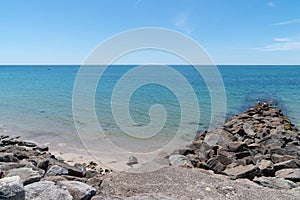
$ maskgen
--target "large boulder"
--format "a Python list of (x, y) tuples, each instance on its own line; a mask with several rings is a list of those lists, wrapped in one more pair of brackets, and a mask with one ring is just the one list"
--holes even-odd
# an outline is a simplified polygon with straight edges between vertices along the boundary
[(23, 184), (21, 178), (18, 176), (15, 176), (11, 177), (7, 177), (0, 179), (0, 199), (3, 200), (25, 200), (25, 192)]
[(24, 185), (26, 185), (35, 182), (39, 181), (41, 178), (41, 176), (38, 171), (33, 170), (32, 168), (28, 168), (24, 167), (25, 168), (19, 168), (10, 170), (6, 177), (8, 177), (19, 176), (21, 179)]
[(0, 162), (18, 162), (19, 161), (15, 156), (14, 158), (13, 154), (9, 153), (0, 153)]
[(257, 175), (259, 171), (256, 166), (252, 165), (248, 165), (244, 166), (240, 165), (235, 167), (227, 169), (224, 170), (224, 173), (229, 176), (233, 179), (245, 178), (252, 179)]
[(287, 179), (295, 182), (300, 181), (300, 169), (284, 169), (277, 171), (275, 174), (276, 177), (279, 177)]
[(297, 187), (297, 184), (291, 181), (287, 180), (283, 178), (273, 177), (258, 177), (260, 178), (255, 178), (252, 180), (260, 185), (271, 188), (278, 189), (291, 189)]
[(93, 187), (84, 183), (77, 181), (61, 181), (56, 184), (66, 187), (70, 194), (73, 196), (74, 200), (87, 200), (92, 199), (90, 198), (96, 194), (96, 189)]
[(52, 165), (54, 166), (51, 166), (49, 170), (46, 172), (45, 176), (53, 176), (62, 175), (66, 175), (68, 174), (68, 170), (62, 167), (57, 165)]
[(26, 199), (31, 200), (73, 200), (73, 198), (70, 194), (67, 189), (60, 186), (55, 185), (55, 183), (50, 181), (39, 181), (41, 182), (36, 182), (25, 186), (26, 195)]

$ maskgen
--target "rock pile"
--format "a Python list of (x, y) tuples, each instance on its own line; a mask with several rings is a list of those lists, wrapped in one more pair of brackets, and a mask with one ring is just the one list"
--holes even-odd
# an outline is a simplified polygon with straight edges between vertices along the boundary
[(261, 185), (273, 188), (284, 189), (298, 187), (300, 184), (300, 135), (294, 124), (292, 124), (288, 118), (284, 116), (280, 110), (268, 104), (257, 103), (257, 105), (243, 113), (232, 117), (227, 120), (223, 126), (211, 131), (205, 131), (198, 135), (196, 139), (186, 148), (176, 150), (168, 159), (173, 163), (177, 163), (172, 159), (179, 156), (181, 160), (185, 160), (180, 166), (202, 168), (212, 170), (216, 173), (227, 175), (232, 179), (247, 178)]
[(84, 200), (89, 200), (101, 190), (99, 188), (104, 176), (103, 170), (99, 169), (87, 169), (84, 165), (77, 163), (73, 166), (72, 166), (65, 162), (58, 159), (48, 151), (49, 148), (45, 146), (39, 146), (34, 143), (20, 140), (20, 138), (6, 135), (0, 135), (0, 199), (20, 200), (27, 199), (37, 199)]

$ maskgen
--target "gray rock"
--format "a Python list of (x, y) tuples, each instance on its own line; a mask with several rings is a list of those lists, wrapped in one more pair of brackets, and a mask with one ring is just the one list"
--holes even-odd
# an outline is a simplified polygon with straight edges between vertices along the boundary
[(287, 168), (300, 168), (300, 160), (292, 159), (294, 160), (290, 160), (278, 163), (275, 164), (274, 167), (276, 171), (279, 170)]
[(260, 185), (271, 188), (278, 189), (289, 189), (297, 187), (297, 183), (296, 185), (294, 182), (287, 180), (283, 178), (273, 177), (258, 177), (260, 178), (255, 178), (252, 180)]
[(273, 163), (277, 163), (287, 161), (293, 159), (293, 157), (285, 155), (272, 154), (271, 158), (273, 162)]
[(0, 162), (18, 162), (19, 161), (15, 156), (14, 158), (13, 154), (9, 153), (0, 153)]
[(26, 185), (35, 182), (39, 181), (41, 178), (41, 176), (38, 171), (36, 171), (31, 168), (16, 168), (18, 169), (14, 169), (10, 170), (6, 177), (8, 177), (19, 176), (21, 179), (24, 185)]
[(24, 146), (29, 147), (36, 147), (37, 145), (35, 143), (31, 142), (24, 141), (23, 144)]
[(268, 176), (270, 176), (274, 174), (274, 167), (272, 161), (268, 160), (262, 160), (260, 161), (255, 165), (261, 170), (261, 171), (263, 175)]
[(248, 136), (253, 137), (257, 134), (253, 131), (252, 126), (252, 125), (247, 122), (245, 124), (244, 122), (243, 129), (244, 131)]
[(63, 188), (60, 186), (55, 185), (54, 182), (48, 181), (39, 181), (41, 182), (36, 182), (25, 186), (26, 198), (26, 199), (31, 200), (73, 200), (73, 198), (70, 194), (66, 188)]
[(49, 147), (44, 145), (40, 145), (42, 146), (38, 146), (37, 149), (40, 151), (48, 151), (49, 149)]
[(53, 176), (62, 175), (66, 175), (68, 174), (68, 170), (62, 167), (57, 165), (52, 165), (54, 166), (51, 166), (49, 170), (46, 172), (45, 176)]
[(138, 159), (134, 156), (130, 156), (127, 163), (126, 164), (130, 166), (137, 164), (138, 164)]
[(56, 184), (66, 187), (70, 194), (73, 196), (74, 200), (87, 200), (92, 199), (90, 198), (96, 194), (96, 189), (93, 187), (81, 182), (75, 181), (61, 181)]
[(245, 178), (252, 179), (257, 175), (258, 171), (257, 167), (251, 164), (252, 165), (241, 166), (241, 165), (231, 168), (227, 169), (227, 167), (224, 171), (224, 173), (231, 177), (233, 179)]
[(275, 174), (276, 177), (279, 177), (294, 181), (300, 181), (300, 169), (284, 169), (277, 171)]
[(0, 179), (0, 199), (5, 200), (25, 200), (25, 192), (24, 187), (22, 183), (21, 178), (17, 176), (12, 176), (14, 177), (7, 177)]
[(184, 155), (185, 156), (189, 154), (194, 154), (194, 150), (192, 148), (186, 147), (187, 148), (182, 148), (174, 150), (171, 154), (172, 155)]
[(217, 173), (219, 173), (224, 170), (225, 166), (215, 158), (212, 158), (208, 160), (206, 164), (207, 164), (207, 167)]
[(46, 171), (48, 168), (49, 164), (51, 160), (50, 158), (46, 158), (42, 160), (38, 163), (37, 167), (38, 166), (41, 170), (42, 169)]
[(179, 167), (186, 167), (193, 168), (193, 166), (189, 159), (185, 156), (181, 155), (171, 155), (169, 158), (170, 163), (172, 166)]

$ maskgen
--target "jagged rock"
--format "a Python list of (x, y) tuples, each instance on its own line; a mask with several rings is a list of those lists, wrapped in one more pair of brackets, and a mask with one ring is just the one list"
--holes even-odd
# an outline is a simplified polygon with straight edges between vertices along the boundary
[(71, 195), (73, 196), (74, 200), (87, 200), (92, 199), (90, 198), (96, 194), (96, 189), (93, 187), (81, 182), (75, 181), (61, 181), (57, 183), (58, 185), (65, 186)]
[(292, 159), (294, 160), (288, 160), (283, 162), (277, 163), (274, 165), (274, 167), (276, 171), (287, 168), (300, 168), (300, 160)]
[(229, 142), (227, 146), (228, 150), (234, 152), (238, 152), (243, 151), (247, 149), (247, 144), (242, 142)]
[(294, 182), (287, 180), (283, 178), (271, 177), (258, 177), (260, 178), (255, 178), (252, 180), (260, 185), (271, 188), (278, 189), (291, 189), (297, 187), (297, 183), (296, 185)]
[(273, 163), (277, 163), (287, 161), (293, 159), (293, 157), (287, 155), (283, 155), (273, 154), (272, 153), (271, 158), (273, 162)]
[(48, 151), (49, 149), (49, 147), (44, 145), (40, 146), (39, 147), (38, 145), (37, 150), (42, 151)]
[(243, 124), (243, 128), (244, 132), (248, 135), (246, 136), (253, 137), (256, 135), (256, 134), (252, 128), (251, 124), (246, 122), (246, 123)]
[(185, 156), (181, 155), (171, 155), (169, 158), (170, 163), (172, 166), (181, 167), (188, 167), (193, 168), (193, 166), (189, 159)]
[(263, 160), (259, 161), (256, 165), (260, 170), (264, 176), (272, 176), (274, 173), (274, 167), (273, 163), (269, 160)]
[(46, 172), (45, 176), (51, 176), (64, 175), (68, 174), (68, 170), (62, 167), (57, 165), (52, 165), (54, 166), (51, 166), (49, 170)]
[(245, 166), (238, 166), (231, 168), (227, 169), (227, 167), (224, 171), (224, 173), (231, 177), (233, 179), (245, 178), (252, 179), (258, 174), (258, 170), (256, 166), (252, 165), (247, 165)]
[(26, 199), (35, 200), (73, 200), (73, 198), (70, 194), (67, 189), (60, 186), (55, 185), (55, 183), (50, 181), (39, 181), (41, 182), (36, 182), (25, 186), (26, 198)]
[(295, 182), (300, 181), (300, 169), (284, 169), (277, 171), (275, 174), (276, 177), (279, 177), (287, 179)]
[(207, 163), (206, 162), (208, 168), (213, 170), (213, 171), (218, 173), (222, 172), (225, 168), (225, 165), (224, 165), (215, 158), (212, 158), (208, 160)]
[(20, 177), (18, 176), (14, 176), (10, 177), (7, 177), (0, 179), (0, 199), (7, 200), (25, 200), (25, 192), (23, 184)]
[(21, 179), (24, 185), (26, 185), (35, 182), (39, 181), (41, 178), (41, 176), (38, 171), (36, 171), (31, 168), (16, 168), (18, 169), (13, 169), (9, 171), (9, 173), (5, 176), (8, 177), (19, 176)]
[(185, 156), (189, 154), (194, 154), (194, 150), (191, 148), (185, 147), (187, 148), (182, 148), (174, 150), (171, 154), (172, 155), (184, 155)]
[(44, 158), (46, 159), (41, 160), (38, 164), (37, 166), (41, 169), (45, 170), (45, 172), (48, 168), (50, 161), (50, 159), (48, 158)]
[(138, 159), (134, 156), (130, 156), (127, 163), (126, 164), (130, 166), (137, 164), (138, 164)]
[(18, 162), (19, 160), (10, 153), (0, 153), (0, 162)]
[(17, 168), (21, 168), (26, 166), (26, 164), (22, 163), (6, 162), (0, 162), (1, 169), (4, 171), (6, 171)]

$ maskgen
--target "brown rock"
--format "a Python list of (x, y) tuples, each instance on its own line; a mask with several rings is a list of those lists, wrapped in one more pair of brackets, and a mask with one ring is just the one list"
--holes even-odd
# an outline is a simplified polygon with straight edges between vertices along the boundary
[(249, 165), (245, 166), (237, 166), (229, 169), (225, 169), (224, 172), (226, 174), (232, 178), (232, 179), (236, 179), (243, 178), (253, 179), (258, 173), (257, 167), (253, 165)]

